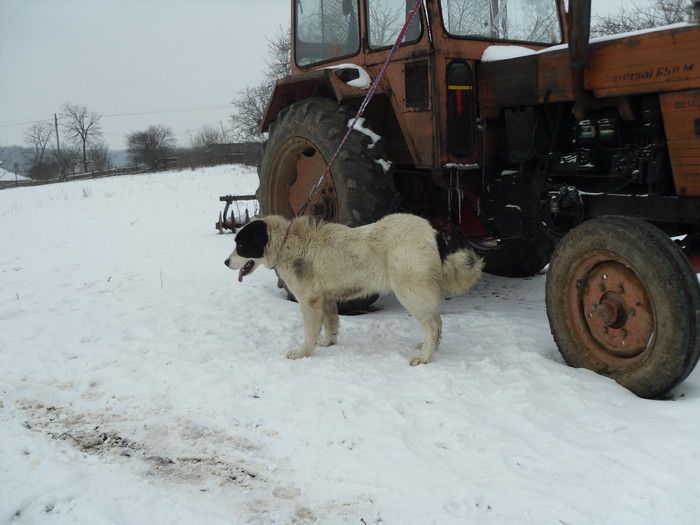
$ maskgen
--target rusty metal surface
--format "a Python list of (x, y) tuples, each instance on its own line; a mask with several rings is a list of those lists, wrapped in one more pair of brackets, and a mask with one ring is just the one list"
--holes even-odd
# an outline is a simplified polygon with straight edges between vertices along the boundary
[(238, 228), (249, 222), (251, 218), (247, 209), (245, 211), (245, 220), (241, 223), (237, 222), (232, 210), (229, 216), (229, 210), (232, 204), (241, 201), (248, 201), (257, 199), (256, 195), (237, 195), (239, 196), (226, 195), (219, 198), (220, 201), (226, 203), (223, 212), (219, 212), (219, 218), (214, 227), (223, 235), (224, 230), (229, 230), (235, 233)]
[[(307, 202), (312, 189), (318, 181), (319, 174), (323, 173), (327, 162), (318, 151), (309, 149), (298, 154), (296, 158), (295, 173), (287, 190), (289, 204), (290, 204), (296, 216)], [(309, 202), (305, 214), (321, 218), (325, 220), (338, 222), (334, 183), (331, 176), (325, 176), (319, 189)], [(281, 186), (277, 191), (285, 191)]]
[(585, 87), (599, 97), (604, 97), (673, 91), (697, 87), (700, 83), (700, 25), (689, 25), (679, 27), (661, 28), (657, 31), (641, 33), (626, 37), (594, 43), (590, 49), (590, 67), (586, 72)]
[(583, 253), (571, 269), (571, 284), (565, 292), (565, 306), (568, 311), (568, 327), (580, 345), (581, 355), (588, 354), (592, 360), (614, 371), (622, 367), (629, 369), (639, 366), (646, 361), (654, 344), (656, 321), (653, 302), (642, 282), (624, 259), (606, 250), (594, 250)]
[(608, 353), (614, 356), (628, 358), (638, 356), (647, 348), (653, 334), (654, 319), (652, 306), (643, 283), (630, 268), (617, 261), (605, 261), (594, 266), (583, 278), (583, 288), (580, 303), (588, 330), (599, 347), (599, 352), (603, 354)]
[(664, 122), (667, 142), (676, 190), (679, 195), (700, 195), (700, 89), (696, 89), (673, 93), (661, 94), (660, 99)]

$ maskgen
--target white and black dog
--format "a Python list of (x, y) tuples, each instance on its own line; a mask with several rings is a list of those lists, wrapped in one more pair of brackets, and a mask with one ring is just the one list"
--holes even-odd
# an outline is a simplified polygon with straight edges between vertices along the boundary
[(444, 240), (425, 219), (410, 214), (393, 214), (369, 225), (353, 228), (334, 223), (318, 222), (304, 216), (290, 221), (280, 216), (270, 216), (250, 222), (239, 231), (235, 239), (236, 247), (225, 263), (229, 268), (239, 270), (239, 282), (262, 264), (276, 271), (299, 302), (303, 318), (305, 339), (301, 349), (289, 352), (286, 357), (296, 359), (311, 355), (317, 345), (328, 346), (336, 343), (339, 323), (336, 302), (391, 291), (420, 324), (424, 334), (419, 355), (410, 360), (411, 366), (430, 362), (439, 343), (442, 325), (439, 308), (444, 292), (459, 294), (466, 292), (480, 277), (484, 262), (470, 249), (466, 248), (450, 253)]

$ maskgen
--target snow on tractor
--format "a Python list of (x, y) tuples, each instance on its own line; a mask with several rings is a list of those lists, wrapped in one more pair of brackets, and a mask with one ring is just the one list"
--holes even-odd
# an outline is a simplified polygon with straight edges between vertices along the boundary
[[(409, 25), (406, 14), (415, 10), (416, 0), (292, 0), (291, 76), (278, 80), (261, 128), (269, 133), (261, 165), (258, 195), (262, 212), (294, 216), (301, 213), (354, 226), (366, 224), (397, 210), (424, 216), (455, 245), (471, 244), (484, 256), (490, 273), (514, 277), (531, 276), (547, 266), (546, 307), (553, 338), (567, 363), (609, 376), (641, 397), (661, 397), (681, 382), (695, 367), (700, 351), (700, 289), (693, 265), (700, 248), (700, 30), (697, 1), (690, 22), (590, 41), (591, 0), (502, 0), (424, 0)], [(406, 31), (359, 123), (349, 135), (326, 176), (317, 184), (367, 93), (369, 81), (377, 78), (401, 29)]]

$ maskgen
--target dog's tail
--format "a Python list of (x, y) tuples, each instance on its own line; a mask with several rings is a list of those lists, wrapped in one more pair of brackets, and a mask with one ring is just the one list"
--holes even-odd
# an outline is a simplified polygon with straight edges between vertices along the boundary
[(442, 261), (442, 271), (443, 275), (442, 286), (444, 292), (448, 292), (454, 294), (463, 294), (474, 285), (481, 275), (485, 262), (474, 251), (468, 248), (463, 248), (446, 256)]

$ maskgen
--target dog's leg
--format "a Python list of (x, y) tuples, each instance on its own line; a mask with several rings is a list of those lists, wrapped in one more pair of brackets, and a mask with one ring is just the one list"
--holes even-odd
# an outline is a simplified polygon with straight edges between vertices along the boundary
[(410, 360), (411, 367), (420, 364), (426, 364), (432, 361), (434, 353), (438, 346), (441, 336), (442, 322), (439, 314), (428, 315), (422, 316), (423, 315), (414, 314), (422, 329), (424, 338), (423, 343), (419, 345), (420, 351), (419, 355)]
[(291, 351), (287, 353), (286, 357), (292, 359), (297, 359), (309, 356), (313, 353), (319, 339), (323, 316), (323, 298), (319, 295), (315, 295), (310, 297), (304, 298), (297, 297), (301, 309), (303, 321), (305, 339), (301, 349), (297, 351)]
[(410, 365), (426, 364), (432, 361), (434, 353), (438, 346), (441, 337), (442, 323), (439, 312), (439, 306), (442, 299), (441, 292), (437, 291), (427, 295), (420, 295), (410, 290), (397, 290), (396, 295), (401, 304), (412, 314), (419, 324), (423, 332), (423, 343), (419, 345), (420, 351), (419, 355), (410, 360)]
[(319, 340), (318, 345), (321, 346), (331, 346), (337, 342), (338, 326), (339, 326), (337, 306), (336, 302), (333, 300), (325, 299), (323, 306), (323, 333)]

